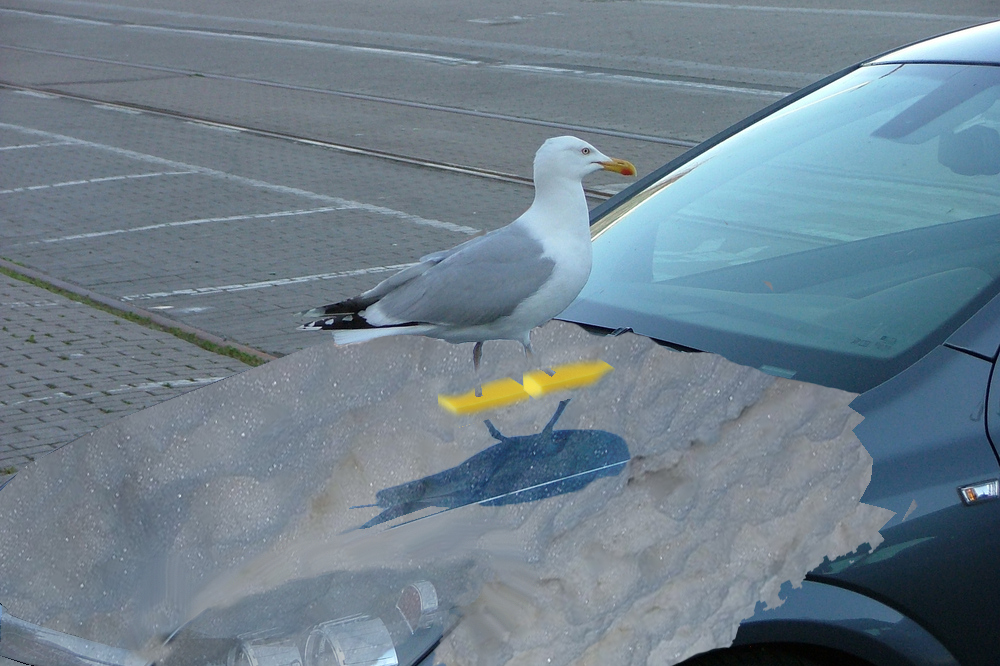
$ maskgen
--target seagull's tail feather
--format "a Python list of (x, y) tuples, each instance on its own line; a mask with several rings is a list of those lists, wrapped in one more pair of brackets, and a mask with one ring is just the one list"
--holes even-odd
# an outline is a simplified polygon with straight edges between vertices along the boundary
[(426, 324), (408, 324), (410, 325), (380, 327), (376, 328), (337, 330), (333, 332), (335, 343), (339, 345), (352, 344), (382, 337), (397, 335), (422, 335), (434, 330), (437, 326)]
[(378, 298), (367, 298), (363, 294), (340, 302), (318, 307), (305, 311), (298, 312), (295, 316), (306, 318), (324, 318), (336, 315), (350, 315), (355, 314), (363, 310), (376, 301)]

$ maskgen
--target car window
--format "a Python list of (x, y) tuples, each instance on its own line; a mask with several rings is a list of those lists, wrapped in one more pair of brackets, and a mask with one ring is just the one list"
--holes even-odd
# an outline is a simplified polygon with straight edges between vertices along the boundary
[(613, 211), (595, 226), (594, 268), (577, 313), (602, 304), (634, 322), (615, 322), (681, 345), (718, 352), (778, 374), (860, 391), (874, 386), (923, 355), (995, 293), (1000, 266), (1000, 68), (944, 65), (881, 65), (862, 68), (780, 110), (672, 172)]

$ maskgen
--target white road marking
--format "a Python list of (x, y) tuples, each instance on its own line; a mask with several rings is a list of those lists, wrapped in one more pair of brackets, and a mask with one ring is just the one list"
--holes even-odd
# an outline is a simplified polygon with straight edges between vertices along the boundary
[[(281, 83), (274, 81), (214, 73), (199, 73), (189, 70), (146, 64), (128, 64), (130, 68), (167, 72), (184, 76), (200, 75), (206, 78), (254, 85), (258, 85), (299, 92), (304, 92), (434, 111), (554, 128), (573, 132), (577, 131), (684, 147), (694, 147), (698, 142), (545, 120), (378, 96), (330, 89)], [(249, 132), (262, 136), (277, 136), (306, 145), (315, 145), (345, 153), (373, 156), (403, 163), (427, 166), (435, 169), (482, 176), (488, 173), (491, 178), (524, 184), (525, 180), (517, 176), (456, 165), (436, 163), (301, 137), (290, 136), (266, 130), (230, 125), (216, 121), (200, 119), (183, 121), (201, 127), (217, 128), (222, 131)], [(118, 61), (63, 52), (0, 44), (0, 50), (6, 49), (105, 64), (120, 65)], [(65, 93), (59, 93), (66, 98), (88, 101), (92, 99)], [(162, 111), (148, 111), (156, 115), (176, 117), (172, 112)], [(355, 132), (354, 136), (363, 136)]]
[[(437, 49), (468, 49), (488, 51), (499, 50), (533, 58), (567, 58), (580, 62), (589, 62), (606, 65), (613, 62), (618, 67), (634, 67), (636, 63), (655, 68), (668, 67), (712, 73), (713, 78), (724, 77), (731, 81), (735, 77), (776, 77), (789, 86), (796, 88), (806, 85), (823, 76), (824, 72), (798, 72), (713, 64), (703, 62), (627, 54), (615, 54), (496, 41), (455, 37), (417, 35), (406, 33), (346, 28), (275, 20), (216, 15), (82, 0), (49, 0), (49, 4), (76, 7), (87, 7), (150, 16), (166, 16), (203, 21), (213, 21), (229, 25), (240, 25), (273, 31), (277, 29), (305, 30), (333, 35), (340, 39), (428, 44)], [(41, 18), (48, 18), (52, 15), (20, 11)]]
[(131, 228), (124, 228), (70, 235), (36, 241), (26, 244), (53, 243), (98, 238), (106, 236), (154, 230), (166, 228), (205, 224), (209, 223), (278, 218), (321, 213), (346, 209), (342, 207), (331, 207), (303, 209), (265, 213), (238, 215), (222, 217), (204, 218), (164, 223), (154, 224)]
[(789, 93), (755, 88), (702, 83), (677, 79), (664, 79), (623, 74), (615, 74), (596, 71), (581, 70), (549, 66), (505, 64), (495, 66), (501, 69), (541, 74), (547, 74), (606, 80), (627, 83), (647, 85), (656, 85), (686, 88), (731, 94), (741, 94), (768, 97), (779, 99), (784, 97)]
[(189, 296), (215, 294), (268, 288), (324, 280), (401, 270), (417, 264), (413, 263), (401, 264), (343, 271), (331, 273), (317, 274), (249, 283), (175, 290), (168, 292), (158, 292), (125, 296), (120, 299), (125, 302), (179, 296)]
[(126, 149), (84, 140), (69, 136), (7, 123), (0, 123), (0, 129), (15, 130), (26, 134), (64, 141), (81, 146), (85, 146), (144, 162), (197, 173), (251, 187), (296, 196), (341, 208), (359, 210), (403, 220), (415, 224), (437, 228), (470, 235), (478, 234), (480, 229), (422, 217), (389, 208), (317, 193), (299, 188), (275, 184), (214, 169), (167, 159)]
[(43, 147), (59, 146), (70, 145), (70, 142), (42, 142), (30, 144), (23, 144), (7, 146), (0, 146), (0, 151), (4, 151), (36, 148)]
[(984, 22), (990, 20), (994, 16), (976, 16), (876, 10), (854, 9), (764, 6), (717, 3), (689, 2), (680, 0), (639, 0), (644, 4), (650, 4), (674, 7), (731, 11), (735, 10), (771, 13), (788, 13), (872, 17), (898, 19), (930, 20), (964, 22)]
[(235, 127), (229, 127), (214, 123), (208, 123), (201, 121), (194, 121), (188, 120), (184, 123), (198, 127), (211, 129), (217, 131), (230, 134), (234, 134), (243, 133), (242, 129)]
[(147, 391), (160, 388), (189, 388), (217, 382), (227, 377), (205, 377), (192, 379), (180, 379), (152, 382), (136, 385), (123, 385), (113, 389), (76, 394), (69, 394), (62, 391), (40, 397), (27, 399), (5, 404), (0, 407), (11, 407), (27, 403), (61, 399), (67, 399), (76, 400), (92, 398), (98, 396), (114, 395), (136, 391)]
[[(151, 32), (164, 32), (220, 39), (262, 42), (289, 46), (310, 47), (345, 52), (371, 54), (431, 62), (448, 65), (475, 66), (488, 69), (560, 76), (569, 76), (597, 81), (623, 81), (644, 85), (665, 85), (703, 91), (723, 92), (729, 94), (746, 94), (779, 98), (787, 94), (747, 87), (704, 84), (680, 79), (672, 80), (647, 77), (577, 70), (569, 68), (493, 63), (474, 59), (446, 56), (426, 52), (368, 47), (304, 39), (271, 37), (222, 31), (137, 24), (105, 22), (108, 27)], [(43, 19), (53, 19), (51, 15), (25, 10), (0, 8), (0, 13), (24, 14)], [(59, 16), (61, 20), (91, 23), (95, 21)], [(700, 3), (686, 3), (695, 7)], [(718, 5), (704, 5), (713, 8)]]
[(114, 26), (146, 31), (177, 33), (219, 38), (315, 48), (344, 52), (370, 54), (434, 62), (439, 64), (456, 65), (481, 65), (481, 61), (463, 58), (411, 51), (362, 46), (358, 46), (304, 39), (272, 37), (215, 31), (129, 24), (109, 24)]
[(514, 15), (509, 17), (488, 18), (468, 19), (467, 22), (472, 23), (488, 25), (503, 25), (519, 23), (536, 18), (530, 15), (526, 16)]
[(197, 172), (190, 170), (185, 170), (183, 171), (175, 171), (148, 173), (130, 174), (89, 179), (62, 182), (50, 184), (45, 184), (21, 187), (3, 190), (0, 190), (0, 195), (40, 190), (73, 186), (125, 180), (133, 180), (163, 176), (182, 175), (189, 175)]
[(33, 91), (25, 90), (16, 90), (15, 93), (27, 96), (32, 97), (43, 99), (54, 99), (57, 97), (55, 95)]
[(0, 307), (20, 308), (25, 307), (48, 307), (61, 305), (55, 301), (40, 300), (38, 301), (26, 302), (20, 301), (4, 302), (0, 302)]
[(183, 34), (205, 37), (315, 48), (342, 52), (371, 54), (427, 61), (450, 65), (481, 65), (481, 61), (471, 59), (405, 50), (352, 45), (298, 38), (277, 37), (201, 29), (122, 23), (66, 16), (54, 16), (28, 10), (1, 8), (0, 12), (47, 18), (65, 23), (76, 23), (105, 26), (144, 32)]
[(140, 115), (143, 113), (138, 110), (110, 104), (93, 104), (93, 107), (102, 110), (108, 110), (123, 113), (130, 115)]

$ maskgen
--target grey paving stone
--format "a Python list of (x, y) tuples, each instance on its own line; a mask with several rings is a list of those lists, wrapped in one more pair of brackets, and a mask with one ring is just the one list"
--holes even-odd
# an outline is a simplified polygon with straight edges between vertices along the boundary
[(222, 378), (247, 369), (242, 363), (204, 350), (165, 333), (154, 331), (0, 274), (0, 470), (23, 465), (107, 423), (208, 383), (209, 379)]

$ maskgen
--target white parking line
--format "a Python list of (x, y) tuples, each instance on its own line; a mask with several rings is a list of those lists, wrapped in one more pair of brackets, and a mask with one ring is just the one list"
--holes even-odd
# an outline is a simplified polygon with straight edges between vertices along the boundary
[(53, 141), (54, 142), (42, 142), (30, 144), (23, 144), (7, 146), (0, 146), (0, 151), (4, 151), (36, 148), (45, 147), (70, 145), (70, 143), (62, 141), (57, 142)]
[[(343, 52), (370, 54), (456, 66), (472, 66), (503, 71), (519, 71), (524, 73), (583, 78), (594, 81), (625, 82), (644, 85), (667, 85), (695, 90), (781, 98), (785, 94), (741, 86), (728, 86), (717, 84), (699, 84), (681, 79), (670, 80), (647, 77), (584, 71), (567, 68), (540, 66), (512, 65), (403, 49), (390, 49), (297, 38), (274, 37), (227, 31), (112, 22), (96, 22), (109, 27), (128, 30), (182, 34), (209, 38), (261, 42), (279, 45), (314, 48)], [(96, 21), (60, 15), (56, 17), (31, 10), (0, 8), (0, 14), (7, 13), (30, 16), (42, 19), (92, 24)], [(698, 3), (678, 3), (682, 6), (703, 6)], [(714, 9), (718, 5), (703, 5)]]
[(415, 224), (437, 228), (470, 235), (480, 233), (479, 229), (437, 220), (425, 218), (389, 208), (317, 193), (294, 187), (279, 185), (218, 170), (171, 160), (139, 152), (80, 139), (47, 131), (6, 123), (0, 123), (0, 129), (16, 130), (30, 135), (69, 142), (75, 145), (85, 146), (144, 162), (197, 173), (260, 189), (301, 197), (341, 208), (359, 210), (403, 220)]
[(56, 96), (51, 94), (27, 90), (15, 90), (14, 92), (21, 95), (43, 99), (56, 99)]
[(102, 110), (108, 110), (131, 115), (141, 115), (143, 111), (110, 104), (93, 104), (94, 108)]
[(467, 58), (400, 49), (396, 49), (344, 44), (299, 38), (278, 37), (217, 30), (123, 23), (59, 15), (53, 16), (34, 11), (9, 8), (0, 8), (0, 12), (46, 18), (62, 23), (76, 23), (88, 25), (97, 25), (144, 32), (183, 34), (212, 38), (296, 46), (351, 53), (361, 53), (432, 62), (449, 65), (482, 65), (481, 61)]
[(12, 407), (23, 404), (35, 402), (65, 399), (78, 400), (87, 399), (104, 395), (116, 395), (136, 391), (148, 391), (160, 388), (191, 388), (219, 381), (227, 377), (202, 377), (204, 378), (170, 380), (133, 385), (122, 385), (117, 388), (99, 391), (93, 391), (81, 394), (70, 394), (61, 391), (41, 397), (31, 398), (5, 404), (0, 407)]
[(121, 297), (122, 301), (146, 300), (176, 296), (186, 296), (203, 295), (261, 289), (324, 280), (401, 270), (416, 264), (414, 263), (401, 264), (311, 275), (249, 283), (175, 290), (168, 292), (158, 292), (143, 294), (138, 294)]
[(198, 122), (189, 120), (184, 122), (189, 125), (195, 126), (201, 128), (209, 129), (229, 134), (237, 134), (243, 132), (243, 129), (235, 127), (227, 127), (212, 123)]
[(37, 307), (50, 307), (60, 305), (56, 301), (38, 300), (36, 301), (28, 302), (22, 301), (0, 302), (0, 308), (7, 307), (14, 308)]
[(941, 14), (897, 11), (854, 9), (766, 6), (700, 2), (691, 2), (679, 0), (639, 0), (644, 4), (650, 4), (681, 8), (688, 8), (731, 11), (748, 11), (770, 13), (791, 13), (885, 18), (969, 22), (985, 22), (996, 16), (985, 16)]
[(312, 209), (303, 209), (266, 213), (237, 215), (224, 217), (204, 218), (156, 224), (130, 228), (124, 228), (71, 235), (31, 242), (26, 244), (53, 243), (89, 239), (121, 234), (154, 230), (163, 228), (178, 227), (211, 223), (266, 219), (314, 214), (340, 210), (344, 210), (344, 207), (324, 207)]
[(58, 183), (27, 186), (3, 190), (0, 190), (0, 195), (64, 187), (124, 180), (133, 180), (163, 176), (182, 175), (189, 175), (197, 172), (191, 170), (185, 171), (177, 171), (131, 174), (115, 176), (102, 177), (82, 180), (68, 181)]
[[(368, 30), (266, 19), (215, 15), (199, 13), (84, 0), (48, 0), (48, 4), (75, 7), (87, 7), (146, 16), (169, 17), (213, 22), (231, 26), (244, 26), (244, 31), (251, 31), (272, 33), (282, 30), (308, 31), (327, 34), (337, 39), (369, 43), (382, 42), (415, 43), (432, 48), (438, 52), (451, 52), (462, 51), (515, 53), (519, 58), (544, 59), (570, 59), (577, 62), (628, 69), (640, 63), (645, 67), (681, 68), (711, 74), (711, 78), (724, 78), (728, 80), (742, 80), (748, 76), (756, 78), (763, 76), (784, 81), (784, 85), (796, 88), (806, 85), (823, 76), (824, 72), (799, 72), (714, 64), (695, 61), (639, 55), (635, 53), (620, 54), (547, 47), (512, 42), (508, 40), (487, 40)], [(37, 12), (26, 12), (41, 17), (51, 17)]]
[(688, 88), (729, 94), (733, 93), (766, 97), (777, 99), (785, 97), (788, 93), (755, 88), (702, 83), (677, 79), (664, 79), (623, 74), (617, 74), (540, 65), (522, 65), (507, 64), (494, 66), (499, 69), (524, 72), (596, 79), (635, 84)]

